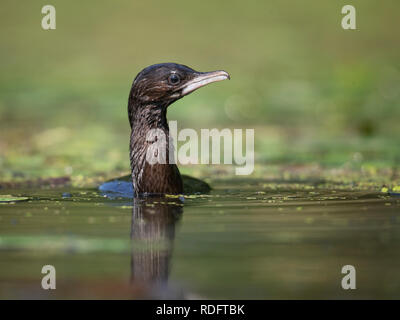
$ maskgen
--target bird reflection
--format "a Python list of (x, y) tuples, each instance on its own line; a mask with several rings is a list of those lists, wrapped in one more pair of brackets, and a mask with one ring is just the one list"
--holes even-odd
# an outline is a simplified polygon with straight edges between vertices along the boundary
[(181, 218), (183, 211), (183, 202), (178, 198), (151, 198), (139, 199), (137, 198), (133, 200), (133, 207), (131, 231), (131, 242), (132, 246), (131, 253), (131, 281), (132, 283), (150, 286), (158, 285), (167, 283), (169, 274), (175, 234), (175, 228), (176, 224)]

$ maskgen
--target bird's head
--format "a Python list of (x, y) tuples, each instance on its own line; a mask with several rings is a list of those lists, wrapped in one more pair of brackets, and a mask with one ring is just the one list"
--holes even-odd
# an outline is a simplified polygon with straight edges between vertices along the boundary
[(133, 82), (129, 98), (129, 104), (139, 105), (144, 106), (149, 105), (153, 105), (161, 107), (166, 107), (177, 100), (202, 87), (210, 83), (230, 79), (229, 74), (224, 71), (198, 72), (184, 65), (173, 63), (163, 63), (149, 66), (141, 71), (136, 77)]

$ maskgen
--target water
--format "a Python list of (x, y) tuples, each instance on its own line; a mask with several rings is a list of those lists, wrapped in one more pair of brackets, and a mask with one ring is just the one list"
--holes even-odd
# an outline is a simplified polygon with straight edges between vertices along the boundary
[[(134, 202), (123, 198), (109, 199), (95, 190), (70, 189), (34, 190), (6, 190), (10, 194), (31, 196), (31, 201), (0, 205), (0, 298), (220, 298), (257, 299), (400, 298), (400, 196), (343, 189), (339, 186), (327, 186), (313, 182), (306, 183), (252, 180), (234, 181), (215, 182), (211, 194), (186, 197), (183, 202), (179, 198), (155, 199)], [(56, 268), (57, 290), (41, 290), (42, 270), (43, 265), (52, 265)], [(342, 290), (341, 285), (343, 265), (353, 265), (356, 269), (356, 290)]]

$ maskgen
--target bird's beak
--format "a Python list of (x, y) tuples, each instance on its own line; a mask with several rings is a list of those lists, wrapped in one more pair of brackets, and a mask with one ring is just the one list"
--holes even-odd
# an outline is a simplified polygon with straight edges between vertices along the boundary
[(230, 79), (230, 75), (226, 72), (221, 70), (219, 71), (205, 72), (201, 73), (197, 73), (195, 77), (186, 83), (185, 83), (183, 87), (182, 86), (181, 96), (184, 96), (210, 83), (221, 81), (228, 79)]

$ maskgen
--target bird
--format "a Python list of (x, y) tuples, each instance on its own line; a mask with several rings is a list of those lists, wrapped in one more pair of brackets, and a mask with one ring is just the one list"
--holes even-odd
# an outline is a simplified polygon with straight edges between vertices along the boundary
[[(104, 183), (99, 189), (105, 193), (112, 192), (120, 196), (132, 194), (136, 197), (152, 195), (178, 194), (199, 192), (211, 190), (208, 184), (198, 179), (192, 177), (181, 175), (174, 159), (170, 159), (170, 150), (174, 146), (170, 144), (169, 129), (167, 118), (167, 110), (169, 106), (178, 100), (204, 86), (211, 83), (230, 79), (230, 75), (225, 71), (221, 70), (206, 72), (199, 72), (185, 65), (174, 63), (159, 63), (147, 67), (138, 73), (133, 81), (128, 100), (128, 116), (131, 129), (129, 152), (131, 172), (130, 176)], [(153, 146), (161, 142), (160, 136), (164, 136), (163, 145), (166, 149), (161, 151)], [(163, 161), (149, 161), (149, 153), (152, 160), (160, 159), (160, 152), (164, 155)]]

